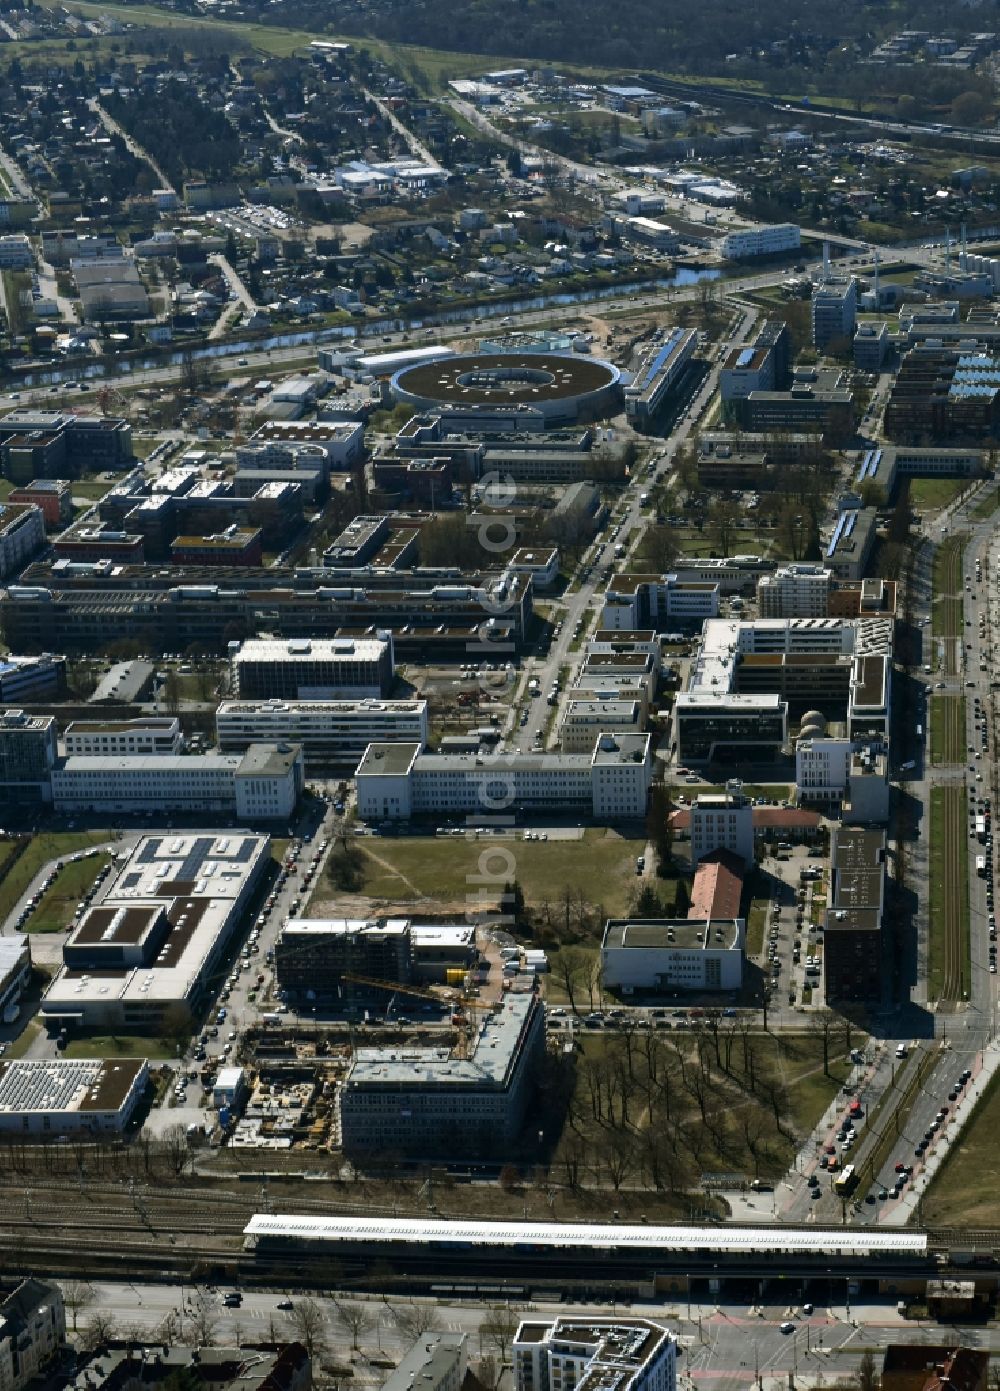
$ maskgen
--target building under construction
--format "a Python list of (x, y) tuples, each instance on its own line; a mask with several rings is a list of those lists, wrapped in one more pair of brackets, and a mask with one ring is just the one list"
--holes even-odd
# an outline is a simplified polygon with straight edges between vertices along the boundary
[(494, 1012), (482, 1015), (457, 1051), (444, 1047), (411, 1048), (398, 1045), (357, 1049), (340, 1093), (341, 1140), (344, 1153), (353, 1157), (395, 1154), (424, 1157), (477, 1158), (509, 1153), (521, 1130), (545, 1047), (544, 1010), (536, 994), (507, 995)]

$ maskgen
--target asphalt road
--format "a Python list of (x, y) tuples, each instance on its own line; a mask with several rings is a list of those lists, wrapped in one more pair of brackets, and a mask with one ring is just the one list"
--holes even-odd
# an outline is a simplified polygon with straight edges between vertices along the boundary
[[(662, 1320), (676, 1333), (684, 1351), (680, 1364), (681, 1385), (722, 1382), (734, 1387), (752, 1384), (758, 1372), (763, 1380), (780, 1377), (785, 1383), (789, 1372), (812, 1373), (829, 1384), (856, 1371), (863, 1350), (878, 1350), (904, 1335), (909, 1342), (933, 1342), (943, 1336), (939, 1325), (911, 1323), (900, 1318), (892, 1300), (815, 1307), (809, 1318), (794, 1304), (690, 1304), (681, 1300), (595, 1306), (566, 1301), (559, 1305), (529, 1302), (513, 1309), (537, 1317), (633, 1314)], [(91, 1309), (101, 1307), (121, 1326), (153, 1331), (172, 1313), (180, 1328), (195, 1309), (208, 1305), (214, 1325), (214, 1343), (222, 1345), (293, 1335), (295, 1314), (277, 1309), (280, 1302), (302, 1298), (297, 1292), (245, 1292), (241, 1308), (229, 1309), (222, 1304), (225, 1288), (94, 1283), (94, 1303), (78, 1312), (79, 1326), (84, 1327)], [(410, 1303), (391, 1298), (364, 1297), (371, 1326), (360, 1336), (360, 1352), (351, 1354), (351, 1338), (332, 1298), (320, 1296), (315, 1299), (325, 1317), (324, 1332), (329, 1357), (352, 1362), (359, 1380), (384, 1380), (385, 1370), (368, 1366), (371, 1356), (399, 1359), (411, 1342), (392, 1312)], [(471, 1360), (493, 1349), (479, 1333), (489, 1308), (474, 1303), (435, 1303), (438, 1327), (468, 1334)], [(948, 1327), (948, 1336), (967, 1346), (991, 1348), (1000, 1338), (981, 1328)], [(794, 1333), (781, 1333), (780, 1324), (787, 1319), (796, 1324)]]

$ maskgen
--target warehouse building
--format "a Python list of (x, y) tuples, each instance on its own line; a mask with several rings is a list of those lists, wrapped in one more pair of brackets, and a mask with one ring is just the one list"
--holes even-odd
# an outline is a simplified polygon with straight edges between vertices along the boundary
[(510, 814), (548, 812), (563, 816), (574, 810), (600, 821), (634, 819), (645, 815), (652, 772), (651, 740), (649, 735), (600, 733), (590, 754), (539, 753), (461, 754), (424, 754), (416, 744), (371, 744), (355, 772), (359, 817), (364, 820), (405, 820), (424, 814), (443, 816), (458, 812), (486, 815), (502, 810)]
[(342, 1142), (347, 1156), (362, 1156), (390, 1152), (423, 1157), (441, 1155), (456, 1158), (494, 1157), (508, 1152), (520, 1133), (545, 1048), (544, 1009), (534, 994), (508, 995), (496, 1009), (478, 1020), (464, 1057), (455, 1055), (447, 1048), (357, 1048), (340, 1095)]
[(221, 752), (242, 752), (252, 744), (290, 742), (301, 746), (307, 774), (356, 767), (369, 744), (390, 742), (417, 743), (422, 750), (430, 737), (427, 700), (270, 700), (254, 701), (224, 701), (216, 713), (216, 736)]
[(145, 1059), (73, 1059), (61, 1058), (42, 1060), (0, 1060), (0, 1133), (56, 1135), (109, 1133), (123, 1133), (145, 1094), (149, 1078)]
[(244, 641), (231, 656), (233, 687), (241, 700), (277, 698), (287, 700), (376, 699), (387, 695), (394, 679), (393, 639), (391, 633), (385, 632), (374, 638), (291, 639), (285, 640), (258, 638)]
[(601, 977), (604, 988), (619, 991), (624, 995), (680, 990), (695, 991), (737, 990), (742, 985), (745, 923), (741, 917), (730, 919), (648, 919), (610, 920), (606, 926), (601, 948)]
[(205, 995), (210, 981), (270, 868), (270, 838), (265, 835), (239, 831), (142, 836), (122, 863), (104, 898), (87, 910), (63, 947), (63, 964), (41, 1001), (41, 1020), (50, 1027), (155, 1031), (176, 1011), (195, 1012)]

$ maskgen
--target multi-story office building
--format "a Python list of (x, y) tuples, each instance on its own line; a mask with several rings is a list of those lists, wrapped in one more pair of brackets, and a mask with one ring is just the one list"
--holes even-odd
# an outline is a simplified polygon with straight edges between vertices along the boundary
[(106, 813), (180, 812), (234, 816), (241, 821), (288, 821), (296, 809), (304, 787), (304, 770), (300, 747), (253, 744), (242, 754), (173, 755), (169, 754), (123, 755), (73, 755), (62, 760), (51, 770), (51, 797), (56, 809), (70, 813), (88, 811)]
[(665, 575), (627, 573), (614, 576), (605, 594), (601, 620), (602, 627), (612, 629), (660, 628), (699, 625), (707, 619), (717, 617), (719, 610), (720, 584), (714, 579), (682, 577), (676, 573)]
[(35, 505), (41, 509), (47, 529), (56, 530), (70, 523), (73, 515), (72, 490), (69, 481), (62, 479), (33, 479), (28, 484), (12, 489), (8, 496), (8, 502)]
[(45, 527), (44, 516), (40, 508), (32, 504), (8, 504), (0, 504), (0, 579), (5, 579), (21, 571), (45, 545)]
[(66, 1324), (62, 1292), (57, 1284), (32, 1278), (21, 1281), (0, 1303), (0, 1391), (22, 1391), (37, 1377), (42, 1375), (66, 1346)]
[(837, 580), (857, 581), (863, 578), (877, 540), (877, 513), (875, 507), (846, 509), (840, 513), (824, 555), (824, 561)]
[(30, 939), (26, 934), (10, 933), (0, 936), (0, 1013), (10, 1005), (17, 1003), (23, 991), (30, 982), (32, 963)]
[(528, 1319), (521, 1323), (513, 1339), (511, 1353), (517, 1391), (676, 1391), (677, 1341), (667, 1329), (647, 1319), (627, 1317), (558, 1317), (552, 1320)]
[(728, 233), (721, 241), (720, 249), (723, 259), (737, 260), (776, 255), (799, 249), (801, 242), (800, 227), (794, 224), (784, 223), (756, 227)]
[(64, 657), (44, 653), (37, 656), (17, 656), (11, 655), (0, 657), (0, 705), (17, 705), (21, 702), (34, 702), (57, 698), (65, 692), (66, 662)]
[(378, 698), (387, 695), (394, 677), (393, 642), (391, 633), (386, 632), (373, 639), (295, 639), (288, 641), (269, 639), (251, 639), (242, 643), (231, 659), (234, 689), (241, 700), (255, 699), (318, 700)]
[(881, 994), (883, 945), (882, 934), (885, 887), (886, 840), (884, 831), (842, 826), (834, 830), (831, 854), (832, 876), (825, 926), (824, 959), (826, 998), (828, 1002), (861, 1002), (879, 999)]
[(739, 753), (743, 758), (770, 760), (787, 743), (788, 704), (775, 693), (751, 695), (728, 692), (714, 692), (699, 688), (678, 693), (674, 707), (674, 735), (678, 759), (684, 762), (713, 761), (717, 756)]
[(699, 793), (692, 801), (690, 808), (691, 861), (695, 866), (706, 856), (717, 850), (725, 850), (736, 856), (746, 867), (754, 863), (754, 839), (752, 800), (743, 793), (741, 782), (729, 781), (723, 793)]
[(844, 340), (851, 342), (855, 331), (857, 307), (857, 283), (853, 276), (840, 276), (830, 275), (825, 279), (813, 285), (811, 303), (812, 345), (821, 352), (832, 344)]
[(559, 728), (560, 746), (562, 753), (583, 753), (591, 750), (599, 733), (604, 731), (639, 734), (644, 727), (644, 705), (635, 699), (598, 698), (587, 695), (575, 695), (570, 693)]
[(340, 1115), (343, 1149), (349, 1155), (398, 1153), (423, 1156), (486, 1157), (509, 1152), (521, 1129), (545, 1046), (543, 1006), (533, 994), (509, 995), (492, 1012), (474, 1021), (473, 1034), (463, 1058), (441, 1048), (408, 1048), (402, 1057), (396, 1047), (357, 1049), (340, 1094)]
[(51, 773), (57, 759), (57, 731), (54, 717), (30, 715), (19, 709), (8, 709), (0, 713), (0, 791), (7, 802), (17, 804), (49, 801)]
[(101, 721), (74, 721), (66, 727), (63, 737), (65, 751), (68, 756), (78, 755), (111, 757), (139, 755), (176, 755), (182, 753), (183, 741), (179, 719), (175, 717), (142, 716), (131, 720), (107, 722)]
[(219, 748), (224, 752), (244, 751), (251, 743), (288, 741), (301, 746), (307, 773), (356, 767), (370, 743), (399, 742), (418, 744), (422, 750), (430, 736), (427, 700), (287, 701), (275, 699), (260, 701), (225, 701), (219, 706), (216, 716), (216, 731)]
[(377, 993), (368, 982), (353, 981), (344, 977), (359, 976), (386, 982), (390, 995), (393, 983), (406, 985), (413, 977), (413, 953), (410, 924), (406, 918), (380, 921), (341, 919), (289, 919), (275, 941), (275, 974), (280, 987), (296, 997), (343, 1001), (372, 998)]
[(676, 328), (669, 331), (662, 342), (654, 346), (641, 363), (632, 383), (624, 390), (626, 414), (631, 418), (645, 420), (654, 416), (669, 394), (682, 378), (697, 348), (698, 336), (696, 331)]
[(645, 815), (652, 772), (650, 735), (600, 733), (590, 754), (537, 753), (463, 754), (423, 754), (415, 744), (371, 744), (355, 772), (359, 816), (366, 820), (406, 820), (422, 814), (443, 816), (463, 812), (485, 818), (498, 813), (513, 815), (524, 812), (575, 810), (600, 821), (636, 819)]
[(832, 571), (818, 564), (799, 562), (780, 567), (773, 575), (762, 576), (757, 583), (758, 612), (761, 618), (824, 618), (828, 615), (829, 599), (834, 580)]

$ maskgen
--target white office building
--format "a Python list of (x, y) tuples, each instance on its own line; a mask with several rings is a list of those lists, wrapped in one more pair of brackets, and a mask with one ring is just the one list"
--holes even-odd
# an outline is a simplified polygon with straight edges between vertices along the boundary
[(568, 697), (560, 727), (560, 747), (563, 753), (584, 753), (593, 749), (596, 738), (603, 731), (619, 733), (640, 733), (644, 724), (642, 704), (634, 699), (604, 699), (572, 694)]
[(820, 565), (803, 562), (798, 562), (781, 567), (772, 575), (762, 575), (757, 582), (758, 611), (761, 618), (824, 618), (828, 615), (829, 599), (834, 583), (833, 571)]
[(652, 772), (651, 740), (649, 735), (600, 733), (590, 754), (545, 753), (451, 754), (422, 753), (416, 744), (373, 744), (369, 746), (355, 773), (359, 817), (365, 820), (407, 820), (416, 815), (448, 815), (461, 812), (485, 819), (497, 814), (552, 812), (561, 816), (575, 810), (601, 821), (634, 819), (645, 815)]
[(66, 755), (110, 757), (144, 755), (179, 755), (184, 747), (179, 718), (146, 716), (124, 721), (75, 721), (66, 727), (63, 737)]
[(677, 1344), (673, 1335), (665, 1328), (645, 1318), (607, 1316), (559, 1317), (551, 1320), (529, 1319), (521, 1322), (511, 1346), (516, 1391), (676, 1391)]
[(740, 858), (746, 867), (752, 865), (754, 860), (753, 810), (751, 801), (742, 791), (741, 784), (735, 780), (728, 783), (724, 793), (702, 793), (693, 799), (690, 809), (691, 846), (691, 862), (695, 865), (707, 855), (717, 850), (726, 850)]
[(739, 989), (742, 983), (744, 934), (744, 920), (740, 919), (687, 919), (609, 921), (606, 927), (601, 950), (602, 983), (605, 989), (618, 990), (625, 994), (681, 989), (688, 991)]
[(794, 224), (784, 223), (771, 225), (763, 225), (729, 233), (722, 239), (720, 249), (723, 259), (738, 260), (779, 254), (800, 248), (801, 242), (800, 227)]
[(847, 793), (852, 755), (852, 741), (845, 737), (809, 737), (799, 739), (796, 745), (796, 785), (799, 798), (805, 801), (840, 801)]
[(51, 772), (52, 801), (57, 810), (68, 813), (95, 811), (100, 814), (173, 813), (222, 814), (246, 822), (287, 820), (293, 815), (304, 786), (303, 760), (300, 747), (254, 744), (244, 754), (164, 755), (76, 755), (61, 760)]
[(290, 742), (301, 746), (307, 773), (346, 768), (354, 769), (369, 744), (383, 742), (417, 743), (423, 750), (430, 736), (427, 700), (289, 701), (273, 699), (261, 701), (226, 701), (219, 706), (216, 717), (216, 733), (220, 750), (227, 753), (244, 751), (252, 744)]

